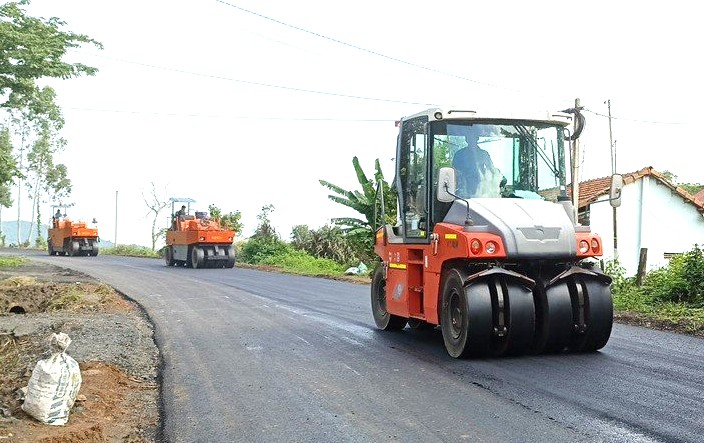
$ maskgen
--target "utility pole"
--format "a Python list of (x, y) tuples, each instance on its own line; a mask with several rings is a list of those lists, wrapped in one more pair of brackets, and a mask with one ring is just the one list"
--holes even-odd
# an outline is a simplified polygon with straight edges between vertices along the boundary
[[(572, 183), (572, 200), (574, 208), (574, 222), (578, 224), (579, 204), (579, 138), (577, 138), (573, 141), (571, 154), (572, 160), (572, 169), (571, 173)], [(580, 102), (580, 98), (575, 98), (575, 110), (581, 110)], [(578, 122), (575, 114), (573, 133), (576, 133)]]
[[(20, 204), (21, 198), (21, 194), (22, 178), (18, 176), (17, 203), (16, 201), (17, 209), (17, 248), (19, 249), (21, 244), (20, 237), (21, 231), (20, 227), (21, 219), (21, 209)], [(21, 139), (19, 161), (19, 170), (22, 171), (23, 165), (23, 153), (25, 142), (25, 124), (23, 123)]]
[[(608, 109), (609, 135), (610, 141), (611, 163), (612, 169), (611, 173), (616, 175), (616, 158), (615, 145), (613, 140), (612, 131), (612, 121), (611, 112), (610, 99), (606, 101)], [(613, 239), (614, 259), (617, 259), (618, 256), (617, 251), (617, 208), (612, 206)]]
[(117, 213), (118, 215), (118, 192), (116, 189), (115, 204), (115, 226), (114, 243), (114, 247), (118, 246), (117, 245), (117, 224), (118, 218)]

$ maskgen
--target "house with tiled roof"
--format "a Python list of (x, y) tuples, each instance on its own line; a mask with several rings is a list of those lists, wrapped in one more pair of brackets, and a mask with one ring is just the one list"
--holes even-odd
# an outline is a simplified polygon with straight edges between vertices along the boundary
[(636, 275), (642, 248), (647, 250), (646, 270), (667, 265), (669, 258), (676, 254), (680, 254), (691, 250), (695, 244), (704, 245), (704, 199), (695, 197), (669, 181), (666, 176), (651, 167), (647, 167), (635, 172), (623, 174), (624, 184), (621, 194), (621, 204), (615, 211), (608, 202), (611, 177), (602, 178), (581, 182), (579, 188), (579, 217), (582, 224), (588, 224), (592, 230), (601, 236), (604, 248), (604, 259), (611, 259), (617, 255), (628, 276)]

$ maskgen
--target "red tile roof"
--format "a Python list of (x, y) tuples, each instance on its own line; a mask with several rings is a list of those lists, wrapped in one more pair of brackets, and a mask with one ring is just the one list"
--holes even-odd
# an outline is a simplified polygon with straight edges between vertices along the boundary
[(700, 203), (704, 203), (704, 189), (702, 189), (694, 195), (694, 198), (700, 202)]
[[(646, 176), (651, 176), (669, 188), (675, 193), (679, 194), (685, 202), (693, 204), (700, 212), (704, 212), (704, 199), (697, 199), (682, 188), (674, 185), (667, 179), (665, 175), (655, 170), (651, 167), (646, 167), (638, 171), (622, 174), (624, 185), (634, 182)], [(611, 176), (580, 182), (579, 189), (579, 207), (580, 209), (602, 197), (609, 194), (611, 182)], [(567, 194), (571, 195), (571, 186), (567, 186)]]

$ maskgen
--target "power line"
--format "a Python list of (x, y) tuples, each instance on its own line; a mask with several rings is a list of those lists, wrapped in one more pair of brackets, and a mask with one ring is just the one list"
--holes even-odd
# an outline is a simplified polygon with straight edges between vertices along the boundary
[(431, 103), (427, 103), (369, 97), (353, 95), (324, 91), (306, 89), (244, 80), (211, 74), (207, 74), (166, 67), (145, 63), (120, 59), (93, 53), (88, 53), (76, 50), (71, 50), (74, 52), (112, 60), (125, 63), (184, 74), (220, 80), (228, 81), (256, 86), (273, 88), (292, 91), (317, 94), (371, 101), (385, 102), (391, 103), (417, 105), (434, 107), (442, 105)]
[(256, 116), (229, 116), (201, 114), (191, 114), (169, 113), (141, 111), (125, 110), (67, 107), (63, 106), (62, 109), (78, 111), (97, 112), (148, 115), (160, 116), (183, 117), (214, 118), (249, 120), (269, 120), (292, 121), (319, 121), (342, 122), (366, 122), (375, 123), (380, 122), (387, 123), (395, 121), (394, 119), (354, 119), (332, 118), (304, 117), (278, 117)]
[(674, 122), (652, 121), (641, 120), (622, 118), (605, 115), (588, 109), (583, 107), (583, 111), (585, 111), (598, 116), (606, 118), (610, 118), (616, 120), (627, 121), (641, 123), (655, 124), (670, 125), (687, 125), (687, 122)]
[(214, 0), (217, 2), (244, 12), (273, 22), (289, 28), (315, 36), (335, 43), (393, 61), (427, 71), (462, 80), (471, 82), (477, 84), (510, 91), (514, 92), (523, 93), (522, 91), (493, 84), (479, 81), (455, 74), (443, 71), (390, 56), (365, 48), (336, 39), (304, 28), (299, 27), (253, 11), (244, 8), (222, 0)]

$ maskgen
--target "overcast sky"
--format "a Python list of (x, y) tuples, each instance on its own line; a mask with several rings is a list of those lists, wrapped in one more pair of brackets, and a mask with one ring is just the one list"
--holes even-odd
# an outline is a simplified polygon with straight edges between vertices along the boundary
[[(100, 69), (96, 76), (47, 82), (56, 89), (66, 122), (62, 135), (69, 142), (58, 160), (66, 164), (73, 183), (72, 216), (98, 219), (102, 239), (130, 244), (150, 245), (151, 218), (143, 197), (150, 198), (152, 182), (159, 198), (188, 197), (197, 201), (192, 208), (205, 210), (212, 203), (225, 212), (241, 210), (245, 237), (253, 234), (262, 205), (274, 204), (271, 220), (283, 239), (289, 239), (291, 228), (300, 223), (317, 229), (334, 217), (356, 215), (327, 199), (329, 192), (317, 182), (321, 178), (351, 190), (358, 188), (351, 161), (356, 155), (370, 177), (377, 157), (388, 180), (392, 180), (397, 118), (438, 105), (468, 108), (560, 110), (573, 106), (575, 98), (580, 98), (587, 121), (581, 141), (583, 179), (611, 175), (607, 101), (611, 101), (618, 172), (630, 172), (649, 166), (676, 174), (679, 182), (704, 182), (698, 163), (702, 141), (697, 135), (702, 112), (700, 45), (704, 40), (694, 2), (627, 2), (501, 1), (358, 1), (150, 0), (33, 0), (28, 10), (31, 15), (63, 18), (66, 30), (88, 35), (104, 44), (103, 51), (89, 46), (69, 52), (67, 61), (78, 61)], [(17, 208), (3, 210), (3, 221), (16, 218)], [(29, 207), (24, 203), (22, 219), (29, 219)], [(167, 225), (166, 210), (158, 224)]]

